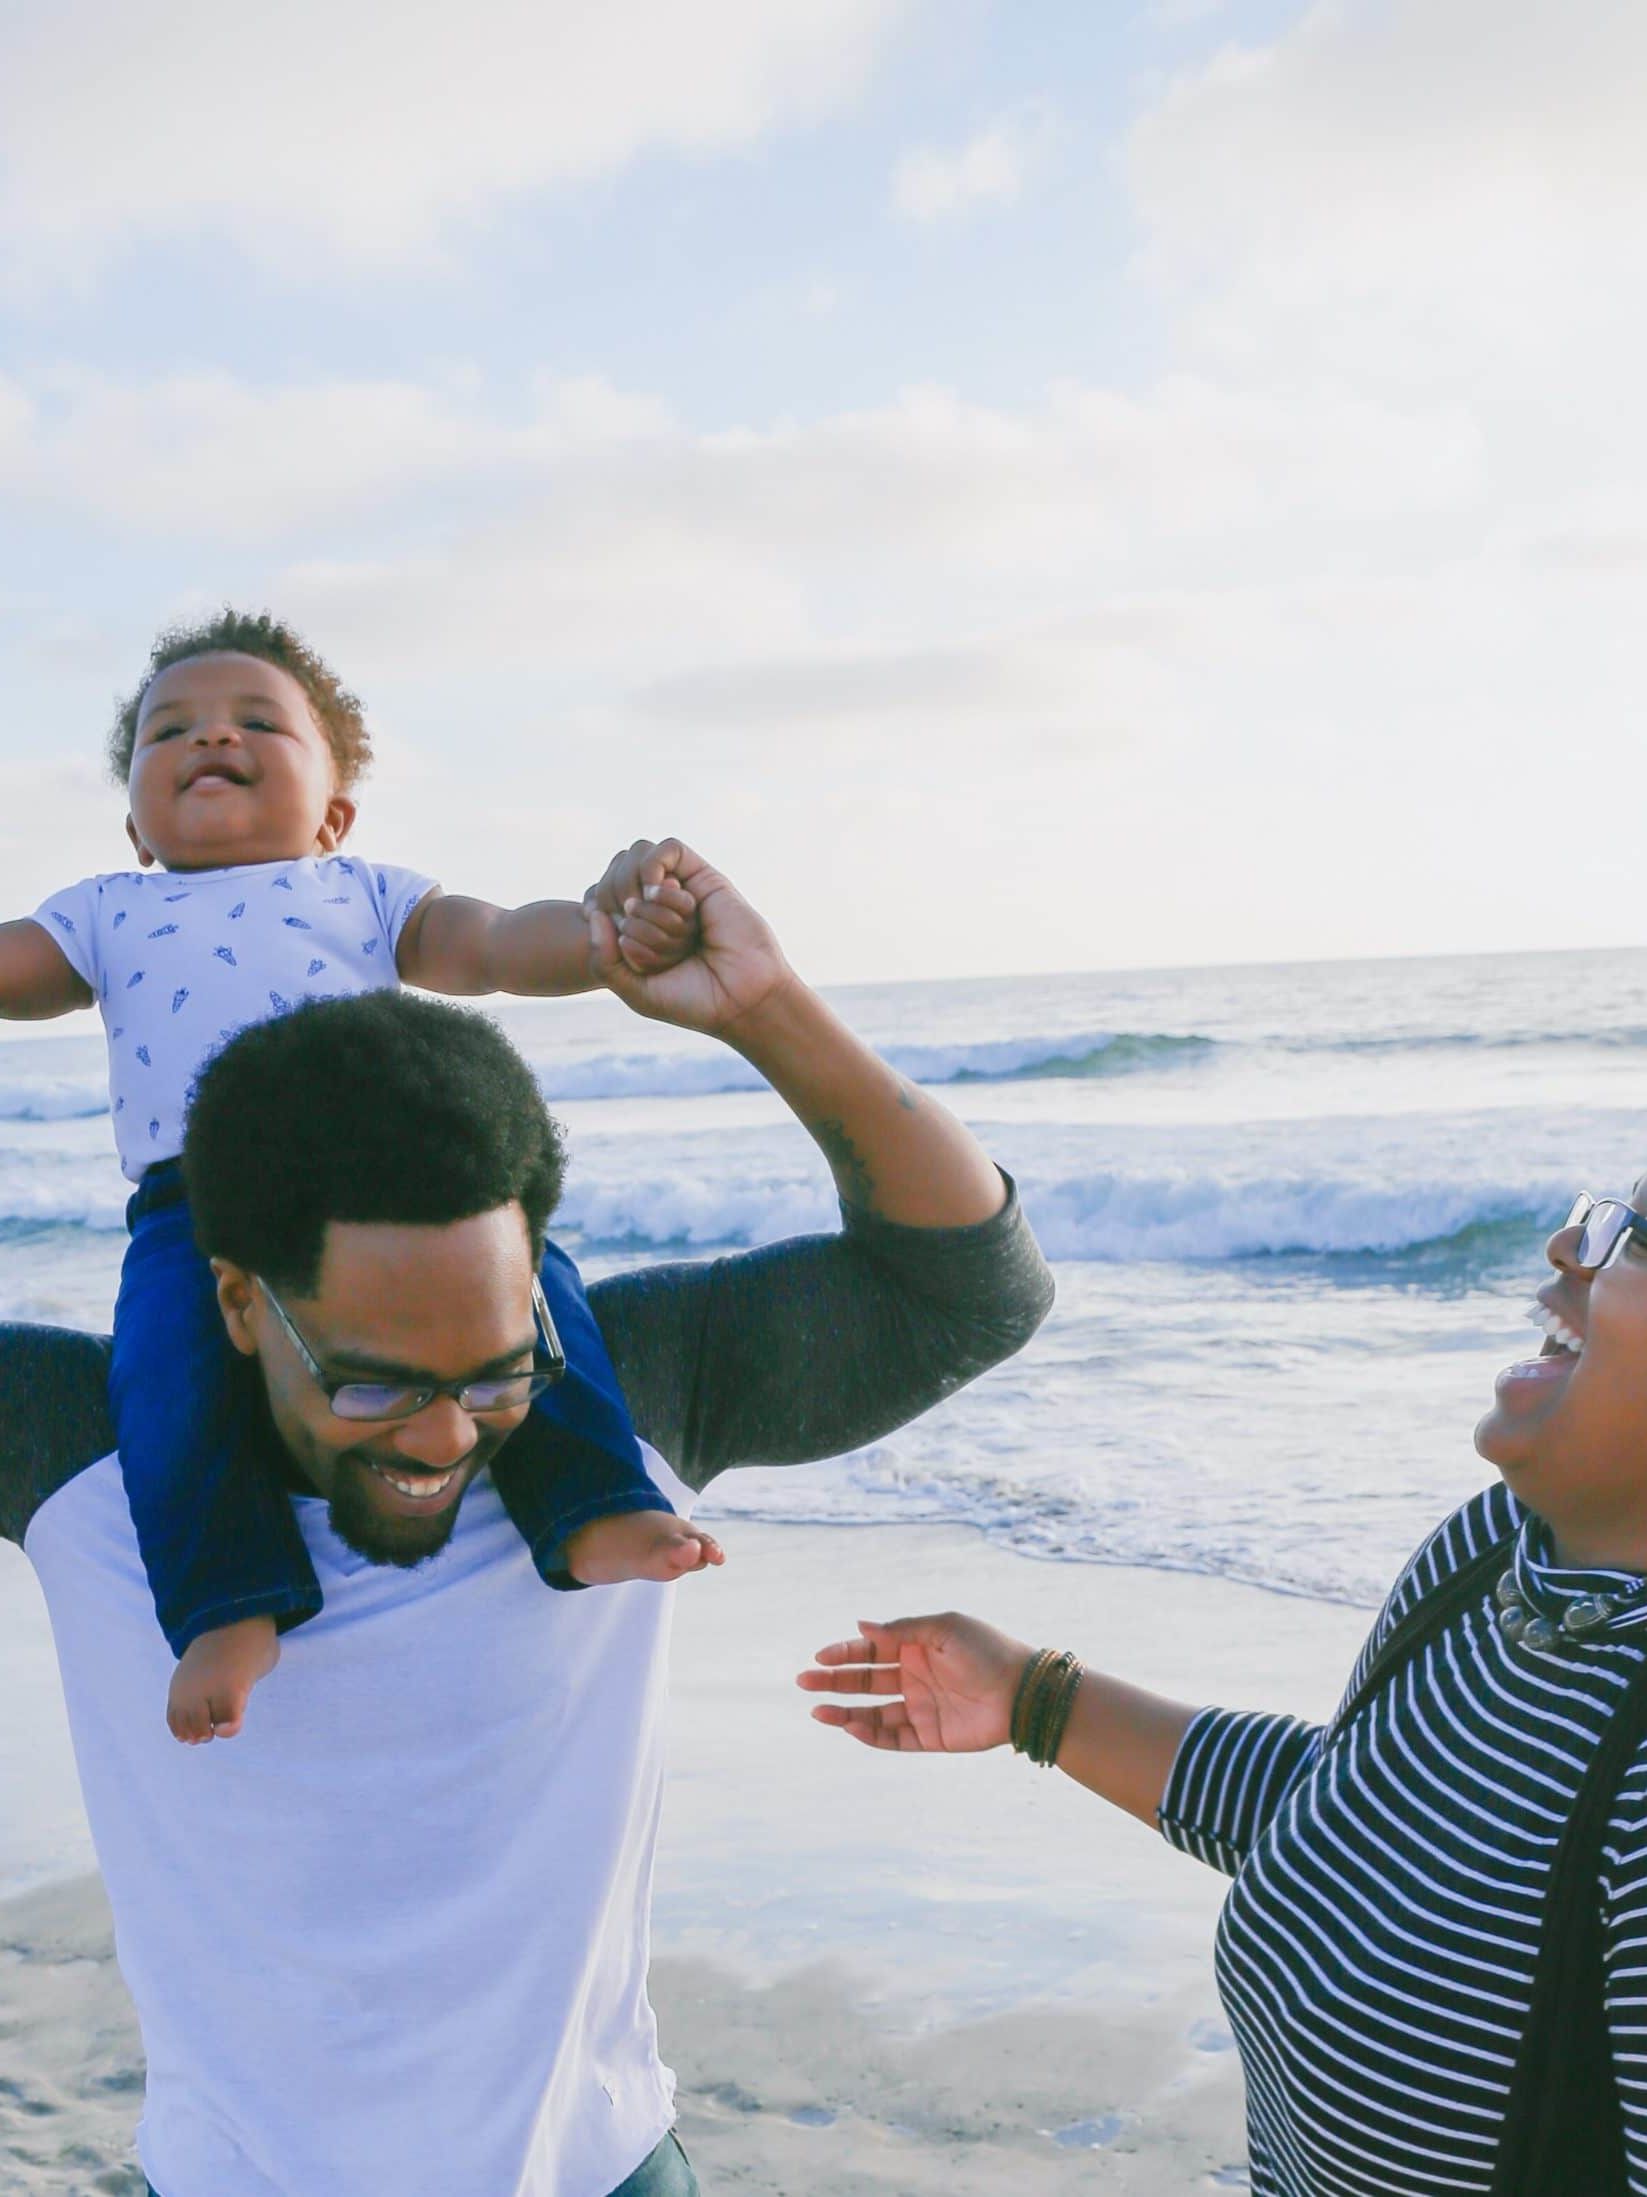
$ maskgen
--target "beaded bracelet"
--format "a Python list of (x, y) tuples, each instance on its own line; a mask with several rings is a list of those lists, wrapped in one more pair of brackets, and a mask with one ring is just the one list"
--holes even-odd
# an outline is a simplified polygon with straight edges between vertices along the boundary
[(1010, 1723), (1011, 1745), (1041, 1767), (1054, 1765), (1083, 1674), (1083, 1667), (1072, 1652), (1043, 1649), (1034, 1654), (1026, 1665), (1015, 1694)]
[(1043, 1649), (1032, 1654), (1024, 1667), (1014, 1696), (1009, 1725), (1011, 1744), (1016, 1752), (1027, 1752), (1027, 1732), (1026, 1709), (1045, 1671), (1056, 1658), (1057, 1650)]

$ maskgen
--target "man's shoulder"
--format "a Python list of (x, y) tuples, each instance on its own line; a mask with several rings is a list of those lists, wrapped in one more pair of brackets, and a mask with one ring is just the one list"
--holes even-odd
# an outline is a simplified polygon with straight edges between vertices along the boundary
[(110, 1346), (108, 1338), (70, 1329), (0, 1322), (0, 1536), (20, 1543), (36, 1511), (57, 1490), (114, 1448), (114, 1435), (107, 1394)]

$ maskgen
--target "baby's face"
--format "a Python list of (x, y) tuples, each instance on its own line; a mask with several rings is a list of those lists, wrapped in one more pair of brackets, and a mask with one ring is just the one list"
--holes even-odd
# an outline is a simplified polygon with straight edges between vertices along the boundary
[(354, 803), (338, 791), (332, 752), (296, 679), (255, 657), (224, 652), (185, 660), (158, 674), (142, 697), (128, 785), (128, 831), (141, 862), (155, 861), (173, 872), (301, 858), (336, 851), (354, 818)]

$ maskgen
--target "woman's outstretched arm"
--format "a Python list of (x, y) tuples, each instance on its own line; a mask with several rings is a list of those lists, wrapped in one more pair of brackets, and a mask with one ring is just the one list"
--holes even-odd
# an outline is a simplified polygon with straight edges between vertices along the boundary
[[(803, 1690), (878, 1696), (873, 1704), (820, 1703), (813, 1717), (871, 1746), (903, 1752), (971, 1752), (1009, 1743), (1014, 1699), (1034, 1650), (974, 1618), (949, 1613), (882, 1624), (861, 1621), (858, 1636), (819, 1649), (813, 1667), (798, 1675)], [(1055, 1759), (1058, 1768), (1090, 1790), (1155, 1828), (1174, 1762), (1196, 1710), (1090, 1669), (1082, 1674)]]
[[(1322, 1729), (1285, 1715), (1187, 1707), (1099, 1672), (1083, 1671), (1054, 1760), (1057, 1767), (1088, 1789), (1161, 1831), (1171, 1844), (1232, 1876), (1322, 1742)], [(860, 1625), (858, 1637), (825, 1647), (797, 1682), (808, 1691), (881, 1696), (873, 1706), (820, 1704), (813, 1716), (871, 1746), (902, 1752), (968, 1752), (1008, 1743), (1017, 1691), (1034, 1650), (978, 1620), (952, 1614)]]

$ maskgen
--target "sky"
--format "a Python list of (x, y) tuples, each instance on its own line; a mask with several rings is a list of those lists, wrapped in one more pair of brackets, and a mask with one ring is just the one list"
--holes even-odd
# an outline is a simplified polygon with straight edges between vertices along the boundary
[(0, 848), (14, 914), (75, 877), (124, 865), (123, 802), (100, 766), (105, 728), (162, 626), (230, 602), (288, 617), (365, 699), (380, 761), (363, 790), (356, 846), (501, 902), (580, 893), (619, 843), (679, 832), (746, 889), (805, 973), (826, 981), (1642, 942), (1647, 814), (1647, 308), (1639, 275), (1647, 183), (1647, 10), (1627, 0), (792, 0), (402, 0), (288, 0), (276, 17), (188, 0), (13, 0), (0, 16)]

